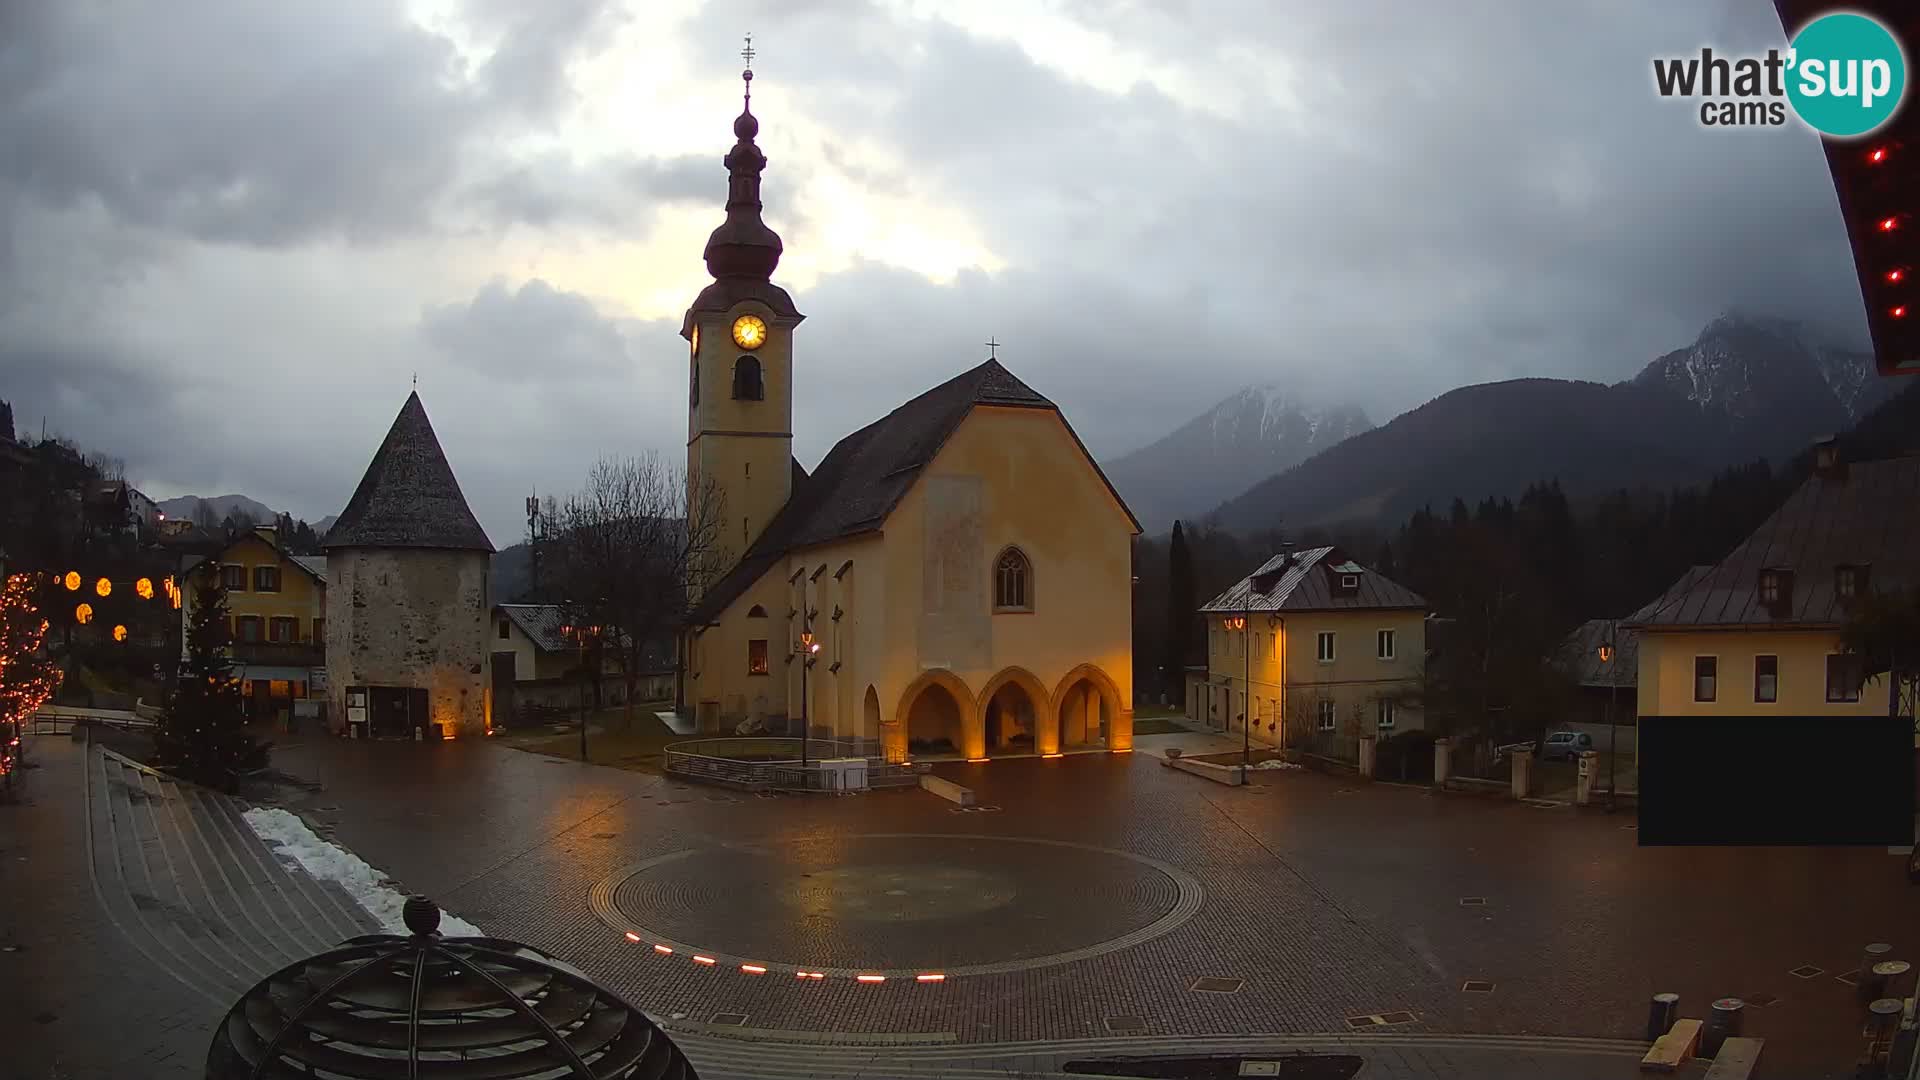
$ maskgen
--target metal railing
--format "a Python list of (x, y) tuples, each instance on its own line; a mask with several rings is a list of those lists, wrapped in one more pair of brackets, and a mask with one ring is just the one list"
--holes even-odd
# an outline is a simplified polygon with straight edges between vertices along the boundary
[(58, 734), (71, 733), (75, 726), (93, 725), (134, 730), (149, 730), (157, 724), (157, 714), (152, 718), (133, 712), (47, 705), (30, 718), (29, 731), (34, 734)]
[(664, 769), (669, 774), (761, 790), (820, 790), (829, 785), (820, 763), (825, 759), (863, 758), (868, 787), (912, 784), (926, 767), (885, 762), (876, 739), (819, 738), (807, 740), (807, 762), (802, 766), (800, 739), (787, 737), (700, 738), (671, 744), (664, 748)]

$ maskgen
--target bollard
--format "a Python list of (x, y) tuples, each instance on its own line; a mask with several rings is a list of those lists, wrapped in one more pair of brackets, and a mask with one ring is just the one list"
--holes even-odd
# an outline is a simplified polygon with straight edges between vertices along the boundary
[(1515, 752), (1510, 755), (1510, 788), (1512, 797), (1520, 801), (1533, 797), (1532, 767), (1534, 760), (1531, 754)]
[(1892, 945), (1885, 943), (1873, 943), (1864, 947), (1862, 959), (1857, 966), (1856, 979), (1856, 990), (1858, 998), (1862, 1001), (1870, 1001), (1880, 995), (1873, 993), (1869, 985), (1872, 979), (1872, 971), (1875, 965), (1888, 959), (1892, 949)]
[(1677, 1009), (1680, 996), (1676, 993), (1665, 992), (1652, 995), (1647, 1030), (1647, 1042), (1655, 1042), (1670, 1030), (1677, 1015)]
[(1871, 1000), (1886, 997), (1899, 997), (1900, 982), (1912, 966), (1905, 961), (1884, 960), (1875, 964), (1862, 974), (1860, 988)]
[(1894, 998), (1880, 998), (1872, 1002), (1869, 1006), (1868, 1028), (1876, 1040), (1886, 1040), (1891, 1039), (1904, 1009), (1904, 1001)]
[(1727, 997), (1714, 1001), (1703, 1029), (1700, 1056), (1711, 1058), (1718, 1053), (1727, 1038), (1741, 1035), (1742, 1017), (1745, 1004), (1740, 998)]

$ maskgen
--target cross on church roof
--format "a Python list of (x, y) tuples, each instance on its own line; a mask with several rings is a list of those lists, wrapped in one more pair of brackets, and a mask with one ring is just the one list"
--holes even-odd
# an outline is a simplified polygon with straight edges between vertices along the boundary
[(997, 348), (999, 343), (991, 337), (989, 341), (985, 343), (990, 347), (990, 359), (997, 359)]

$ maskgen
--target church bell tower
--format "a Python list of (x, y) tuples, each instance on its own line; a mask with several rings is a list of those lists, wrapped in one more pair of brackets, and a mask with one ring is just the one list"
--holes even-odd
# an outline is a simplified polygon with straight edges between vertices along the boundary
[(760, 183), (767, 160), (754, 141), (759, 125), (750, 108), (752, 46), (749, 36), (745, 50), (743, 110), (732, 126), (737, 141), (722, 162), (730, 175), (724, 222), (711, 233), (703, 256), (714, 281), (702, 291), (684, 316), (682, 335), (690, 343), (688, 473), (691, 483), (712, 483), (724, 501), (718, 539), (729, 564), (741, 558), (792, 494), (792, 332), (803, 318), (786, 292), (770, 280), (782, 253), (782, 240), (761, 219)]

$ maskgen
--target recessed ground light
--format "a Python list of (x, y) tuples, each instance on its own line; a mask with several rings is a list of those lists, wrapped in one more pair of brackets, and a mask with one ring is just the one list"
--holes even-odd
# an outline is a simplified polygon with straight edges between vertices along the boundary
[(1482, 896), (1470, 896), (1466, 897), (1461, 897), (1459, 901), (1460, 906), (1485, 906), (1487, 902), (1486, 898)]
[(1384, 1023), (1381, 1017), (1376, 1015), (1358, 1015), (1345, 1018), (1345, 1022), (1350, 1029), (1361, 1029), (1380, 1025)]
[(716, 1025), (735, 1026), (744, 1026), (748, 1018), (746, 1014), (735, 1012), (715, 1013), (711, 1022)]
[(1810, 979), (1815, 978), (1824, 973), (1824, 969), (1811, 965), (1803, 965), (1788, 972), (1801, 979)]
[(1244, 980), (1235, 978), (1213, 977), (1202, 977), (1195, 980), (1189, 988), (1193, 991), (1215, 993), (1236, 993), (1244, 986)]
[(1857, 985), (1860, 973), (1859, 969), (1853, 969), (1835, 976), (1836, 980), (1851, 986)]
[(1145, 1030), (1146, 1024), (1144, 1017), (1136, 1015), (1117, 1015), (1104, 1018), (1104, 1025), (1109, 1031), (1120, 1032), (1128, 1032)]
[(1396, 1011), (1380, 1015), (1380, 1020), (1386, 1024), (1398, 1024), (1414, 1022), (1417, 1018), (1412, 1012), (1404, 1011)]
[(1241, 1077), (1264, 1077), (1269, 1076), (1276, 1077), (1280, 1075), (1281, 1062), (1275, 1061), (1247, 1061), (1243, 1060), (1239, 1064), (1237, 1075)]
[(1462, 983), (1461, 992), (1489, 994), (1495, 990), (1495, 982), (1483, 980), (1467, 980)]
[(1760, 994), (1740, 999), (1750, 1006), (1757, 1007), (1765, 1007), (1775, 1003), (1780, 1000), (1777, 996), (1769, 994)]

